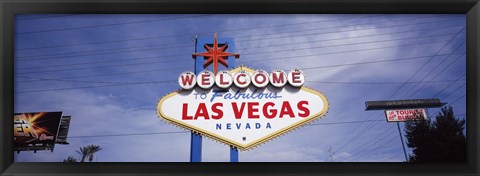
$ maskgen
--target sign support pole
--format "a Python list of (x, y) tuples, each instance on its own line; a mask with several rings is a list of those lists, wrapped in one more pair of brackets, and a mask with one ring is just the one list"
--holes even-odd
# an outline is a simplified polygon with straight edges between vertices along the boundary
[[(190, 162), (201, 162), (202, 146), (202, 136), (199, 134), (195, 134), (192, 130), (191, 135), (191, 141), (190, 158)], [(197, 74), (203, 70), (203, 65), (201, 61), (204, 61), (200, 59), (195, 59), (195, 66), (194, 70), (195, 74)], [(195, 37), (195, 45), (194, 49), (195, 53), (197, 52), (197, 48), (198, 36), (197, 34)]]
[(408, 159), (404, 143), (403, 138), (400, 127), (399, 122), (397, 122), (397, 125), (401, 141), (402, 145), (405, 158), (405, 161), (408, 162)]
[[(195, 134), (192, 130), (191, 135), (191, 143), (190, 158), (190, 162), (201, 162), (202, 146), (202, 136), (199, 134)], [(204, 68), (204, 60), (195, 58), (195, 68), (194, 72), (198, 75)], [(238, 162), (238, 150), (236, 147), (230, 146), (230, 162)], [(197, 49), (198, 47), (202, 47), (205, 42), (203, 39), (199, 44), (198, 39), (198, 35), (196, 35), (195, 38), (195, 43), (194, 52), (197, 53)], [(230, 56), (227, 60), (229, 69), (230, 68), (235, 68), (236, 64), (235, 63), (235, 58)], [(231, 41), (227, 39), (226, 43), (229, 43), (229, 47), (228, 49), (230, 50), (234, 50), (235, 46), (233, 42), (233, 40), (230, 44), (229, 41)]]
[(238, 149), (236, 147), (230, 146), (230, 162), (238, 162)]

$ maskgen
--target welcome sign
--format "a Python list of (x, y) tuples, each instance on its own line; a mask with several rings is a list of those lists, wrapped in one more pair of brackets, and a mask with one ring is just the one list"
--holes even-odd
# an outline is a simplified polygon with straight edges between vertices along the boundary
[[(298, 85), (295, 79), (303, 80), (303, 75), (297, 74), (295, 70), (289, 73), (288, 79), (285, 74), (280, 74), (280, 77), (276, 77), (277, 82), (268, 82), (268, 77), (282, 72), (274, 72), (270, 75), (255, 76), (266, 72), (260, 72), (244, 67), (239, 67), (230, 71), (221, 71), (215, 76), (203, 70), (199, 75), (191, 75), (194, 73), (182, 73), (179, 78), (179, 85), (185, 89), (176, 91), (165, 96), (158, 103), (157, 110), (159, 117), (179, 127), (196, 132), (211, 138), (235, 147), (241, 150), (247, 150), (315, 120), (325, 115), (328, 109), (328, 101), (323, 94), (315, 90)], [(217, 77), (226, 75), (225, 79)], [(287, 78), (290, 84), (286, 84)]]

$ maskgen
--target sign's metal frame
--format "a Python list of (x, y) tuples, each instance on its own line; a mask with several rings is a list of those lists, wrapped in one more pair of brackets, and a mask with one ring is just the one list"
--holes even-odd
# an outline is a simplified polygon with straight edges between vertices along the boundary
[(437, 98), (434, 98), (430, 99), (418, 99), (398, 100), (378, 101), (369, 101), (365, 102), (366, 109), (364, 110), (378, 110), (393, 109), (397, 109), (418, 108), (427, 108), (440, 107), (446, 104), (442, 102), (441, 101), (441, 100)]

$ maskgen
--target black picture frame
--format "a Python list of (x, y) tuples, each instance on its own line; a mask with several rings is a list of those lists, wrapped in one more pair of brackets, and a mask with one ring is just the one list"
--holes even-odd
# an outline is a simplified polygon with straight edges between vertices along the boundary
[[(477, 0), (257, 0), (204, 0), (200, 1), (195, 0), (42, 0), (0, 0), (1, 17), (0, 76), (0, 171), (1, 175), (172, 175), (309, 175), (475, 175), (479, 175), (479, 147), (478, 142), (480, 125), (478, 120), (479, 90), (479, 57), (480, 5)], [(381, 13), (392, 14), (396, 13), (427, 14), (438, 14), (447, 13), (466, 14), (467, 22), (467, 98), (467, 125), (468, 162), (464, 164), (441, 164), (387, 163), (59, 163), (13, 163), (12, 125), (14, 83), (13, 79), (14, 71), (13, 57), (14, 43), (14, 14), (44, 14), (74, 14), (78, 13), (101, 14), (118, 14), (123, 13), (134, 14), (159, 13), (178, 14), (191, 13), (200, 14), (223, 13), (229, 14), (244, 13), (280, 14), (311, 13), (334, 13), (341, 14), (366, 13), (370, 14)]]

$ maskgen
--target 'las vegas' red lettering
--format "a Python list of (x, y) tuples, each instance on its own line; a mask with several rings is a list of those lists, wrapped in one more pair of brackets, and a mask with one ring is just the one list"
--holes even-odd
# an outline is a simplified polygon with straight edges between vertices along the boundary
[(240, 119), (242, 115), (245, 105), (245, 103), (241, 103), (241, 105), (240, 110), (238, 107), (236, 102), (232, 102), (232, 106), (234, 113), (236, 119)]
[(209, 118), (209, 116), (205, 103), (200, 103), (194, 117), (194, 120), (197, 120), (199, 116), (200, 117), (204, 117), (207, 121)]
[(301, 113), (299, 112), (298, 116), (299, 115), (301, 117), (307, 117), (311, 114), (310, 113), (309, 109), (305, 106), (308, 105), (308, 101), (301, 101), (297, 104), (297, 109), (298, 107), (299, 111), (304, 111)]
[(223, 107), (223, 104), (221, 103), (214, 103), (212, 106), (212, 111), (218, 115), (213, 115), (212, 113), (212, 119), (221, 119), (223, 116), (223, 111), (219, 108)]
[(288, 101), (284, 101), (282, 105), (282, 106), (279, 116), (281, 118), (285, 115), (289, 115), (290, 117), (294, 117), (294, 114), (289, 102)]
[(257, 110), (259, 110), (257, 106), (260, 104), (257, 102), (249, 102), (248, 105), (248, 118), (259, 118), (259, 115), (257, 114), (253, 114), (259, 111)]
[(187, 103), (183, 103), (182, 110), (182, 120), (193, 120), (191, 119), (194, 117), (190, 116), (187, 115), (188, 105)]
[(277, 114), (277, 110), (276, 109), (272, 109), (268, 110), (268, 107), (273, 107), (275, 104), (272, 102), (267, 102), (263, 107), (263, 113), (266, 118), (270, 119), (274, 118)]

